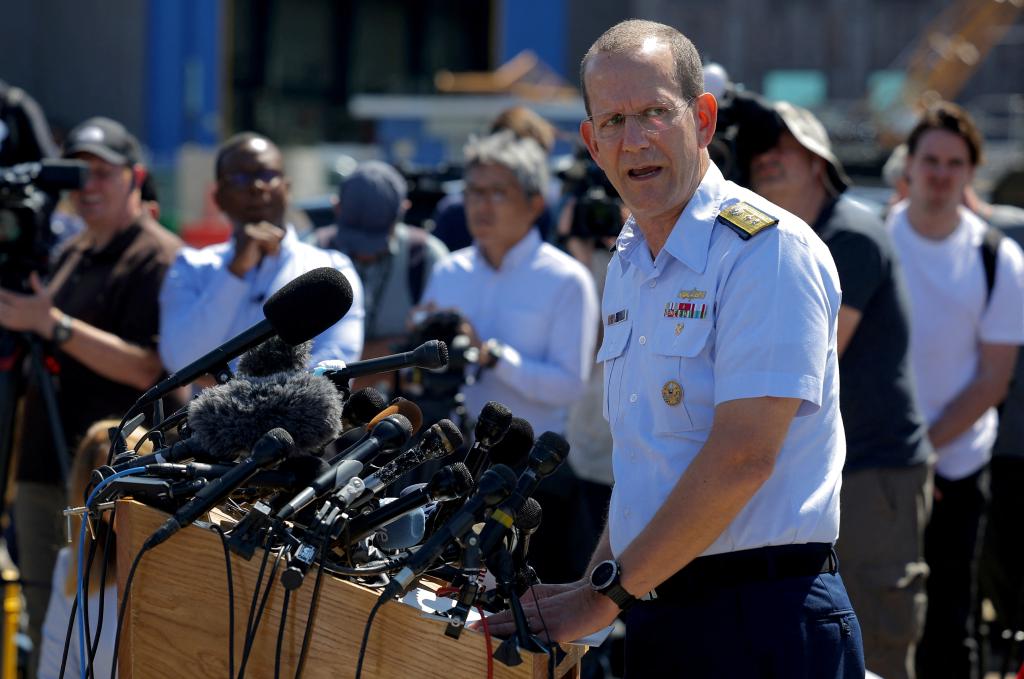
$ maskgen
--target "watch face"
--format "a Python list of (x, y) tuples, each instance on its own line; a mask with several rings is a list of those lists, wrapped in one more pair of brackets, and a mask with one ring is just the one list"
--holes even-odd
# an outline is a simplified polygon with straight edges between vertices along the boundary
[(594, 588), (599, 590), (604, 588), (611, 584), (616, 574), (616, 568), (614, 562), (610, 561), (604, 561), (597, 565), (594, 569), (591, 575), (591, 583)]

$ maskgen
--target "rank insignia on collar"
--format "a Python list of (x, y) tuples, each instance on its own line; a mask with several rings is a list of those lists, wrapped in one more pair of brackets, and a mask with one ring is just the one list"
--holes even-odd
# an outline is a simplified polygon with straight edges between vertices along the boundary
[(706, 317), (707, 304), (686, 303), (670, 302), (665, 304), (664, 313), (664, 317), (669, 318), (681, 318), (702, 319)]
[(663, 385), (661, 392), (662, 397), (665, 403), (670, 406), (677, 406), (682, 402), (683, 392), (681, 385), (676, 380), (670, 380)]
[(748, 240), (762, 231), (778, 223), (778, 219), (745, 202), (738, 202), (722, 210), (718, 216), (718, 221), (728, 225), (743, 240)]
[(609, 326), (625, 321), (628, 317), (628, 310), (624, 309), (608, 315), (606, 324)]

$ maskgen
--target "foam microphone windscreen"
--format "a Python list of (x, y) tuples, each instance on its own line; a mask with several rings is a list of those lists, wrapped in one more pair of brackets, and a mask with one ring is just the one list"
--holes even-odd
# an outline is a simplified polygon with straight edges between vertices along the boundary
[(382, 410), (386, 407), (387, 404), (383, 395), (377, 390), (371, 387), (367, 387), (353, 393), (345, 403), (343, 417), (353, 426), (359, 426), (367, 423)]
[(317, 450), (336, 437), (340, 428), (341, 396), (329, 379), (304, 372), (278, 373), (264, 377), (239, 378), (225, 384), (205, 389), (189, 405), (189, 423), (198, 445), (217, 460), (232, 460), (237, 453), (250, 450), (263, 433), (279, 426), (292, 434), (297, 449), (306, 451)]
[(311, 360), (312, 341), (308, 341), (295, 345), (289, 344), (278, 336), (274, 336), (246, 352), (239, 359), (237, 373), (241, 375), (261, 377), (281, 372), (297, 372), (307, 368)]
[(263, 311), (266, 318), (285, 342), (294, 345), (310, 340), (325, 331), (337, 322), (347, 313), (353, 302), (352, 287), (343, 273), (330, 267), (321, 267), (312, 270), (292, 280), (272, 295), (263, 305)]
[(534, 442), (534, 435), (533, 428), (527, 420), (519, 417), (512, 417), (508, 430), (499, 442), (491, 448), (489, 458), (491, 464), (503, 464), (513, 468), (517, 471), (521, 471), (524, 466)]

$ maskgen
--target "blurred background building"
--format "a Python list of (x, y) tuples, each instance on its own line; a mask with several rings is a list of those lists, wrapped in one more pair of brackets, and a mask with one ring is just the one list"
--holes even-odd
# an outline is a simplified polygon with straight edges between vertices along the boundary
[(164, 219), (173, 229), (200, 219), (212, 209), (205, 197), (212, 174), (211, 153), (220, 139), (243, 128), (261, 131), (285, 146), (297, 199), (324, 194), (355, 161), (375, 156), (399, 164), (409, 175), (424, 174), (419, 188), (435, 194), (443, 191), (444, 161), (456, 157), (468, 134), (482, 131), (497, 112), (514, 103), (526, 103), (566, 132), (555, 153), (570, 153), (583, 108), (576, 89), (579, 58), (596, 36), (619, 19), (643, 17), (675, 25), (694, 40), (706, 60), (721, 63), (738, 86), (812, 108), (825, 122), (848, 169), (872, 178), (914, 117), (908, 102), (935, 96), (955, 100), (972, 110), (987, 135), (990, 162), (983, 180), (990, 188), (1021, 160), (1024, 139), (1024, 0), (616, 0), (76, 0), (0, 0), (0, 78), (31, 92), (58, 132), (91, 115), (108, 115), (126, 123), (146, 144), (165, 206)]

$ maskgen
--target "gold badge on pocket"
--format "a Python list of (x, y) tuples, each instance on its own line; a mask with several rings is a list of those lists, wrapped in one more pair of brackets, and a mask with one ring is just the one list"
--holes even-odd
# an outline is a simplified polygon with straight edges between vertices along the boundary
[(683, 396), (683, 391), (681, 386), (676, 380), (670, 380), (664, 384), (661, 391), (662, 397), (665, 403), (670, 406), (676, 406), (681, 403)]

